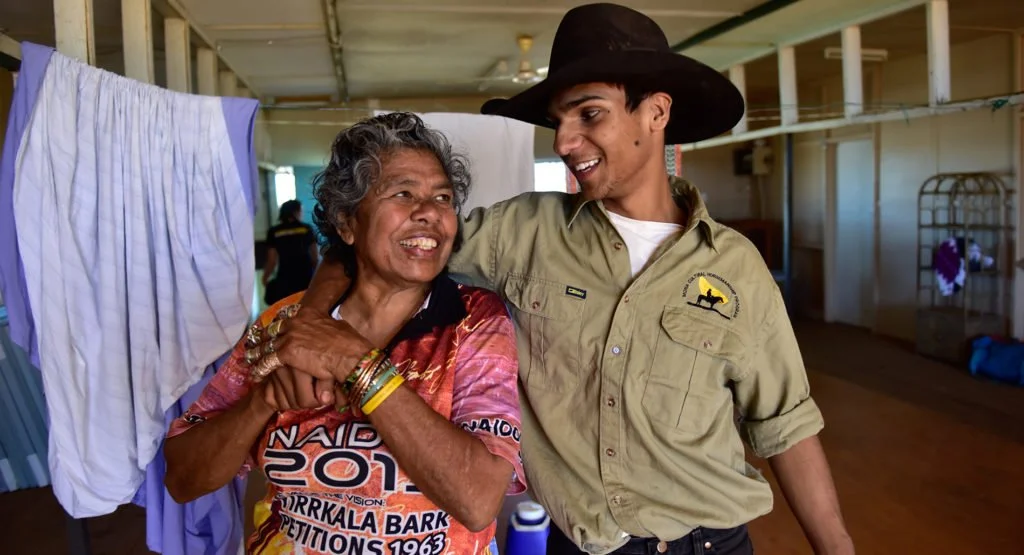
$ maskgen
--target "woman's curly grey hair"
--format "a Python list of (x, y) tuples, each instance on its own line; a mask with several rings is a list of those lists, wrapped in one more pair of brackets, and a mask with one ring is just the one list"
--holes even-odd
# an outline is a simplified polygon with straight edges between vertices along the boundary
[[(464, 156), (454, 152), (448, 140), (441, 132), (431, 129), (416, 114), (405, 112), (394, 112), (366, 119), (340, 132), (332, 143), (330, 163), (313, 178), (313, 193), (317, 203), (313, 211), (313, 220), (318, 230), (325, 255), (342, 262), (349, 276), (355, 276), (355, 253), (353, 247), (343, 241), (337, 231), (339, 224), (354, 213), (360, 203), (375, 187), (387, 156), (404, 149), (416, 149), (430, 152), (438, 159), (454, 190), (453, 201), (456, 214), (460, 214), (471, 184), (468, 162)], [(461, 245), (461, 235), (456, 235), (455, 250)]]

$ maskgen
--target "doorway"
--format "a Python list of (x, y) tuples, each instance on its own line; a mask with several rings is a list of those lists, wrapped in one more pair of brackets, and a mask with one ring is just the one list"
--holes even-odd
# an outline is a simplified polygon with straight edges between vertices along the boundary
[(874, 145), (872, 139), (858, 138), (834, 142), (833, 148), (831, 184), (834, 188), (832, 198), (832, 239), (827, 246), (831, 269), (827, 285), (826, 320), (871, 329), (875, 326), (874, 284), (875, 263), (874, 250), (874, 219), (875, 215), (874, 188)]

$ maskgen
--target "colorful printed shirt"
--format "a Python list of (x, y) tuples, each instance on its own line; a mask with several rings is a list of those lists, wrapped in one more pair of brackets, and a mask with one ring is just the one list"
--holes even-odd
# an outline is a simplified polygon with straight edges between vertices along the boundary
[[(496, 524), (474, 534), (420, 493), (367, 419), (354, 417), (351, 410), (341, 414), (332, 407), (281, 412), (270, 422), (250, 454), (267, 476), (268, 492), (255, 509), (255, 531), (247, 543), (247, 553), (271, 555), (284, 554), (466, 555), (487, 554)], [(491, 291), (460, 285), (443, 276), (435, 282), (427, 305), (401, 330), (391, 345), (391, 359), (407, 379), (404, 387), (412, 387), (436, 411), (480, 440), (492, 453), (512, 463), (515, 471), (508, 495), (526, 491), (520, 455), (520, 417), (518, 399), (516, 345), (512, 321), (501, 299)], [(170, 426), (169, 436), (177, 435), (225, 410), (244, 397), (252, 386), (244, 359), (244, 340), (234, 351), (192, 407)], [(268, 324), (280, 309), (300, 298), (301, 293), (278, 302), (260, 320)], [(240, 472), (248, 472), (249, 463)]]

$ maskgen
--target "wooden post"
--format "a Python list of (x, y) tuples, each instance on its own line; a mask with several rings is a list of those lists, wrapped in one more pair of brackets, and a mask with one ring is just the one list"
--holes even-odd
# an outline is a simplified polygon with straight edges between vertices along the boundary
[(795, 51), (793, 46), (785, 46), (778, 49), (778, 64), (781, 113), (781, 126), (796, 124), (799, 118), (796, 74)]
[(227, 97), (237, 96), (237, 81), (233, 72), (229, 70), (220, 71), (220, 78), (219, 95)]
[(863, 113), (863, 86), (861, 40), (860, 28), (856, 26), (851, 26), (844, 29), (841, 36), (842, 44), (842, 59), (845, 114), (847, 118)]
[(190, 39), (191, 29), (189, 23), (183, 19), (173, 18), (166, 18), (164, 22), (165, 34), (165, 49), (167, 80), (167, 88), (175, 91), (187, 93), (191, 92), (191, 54)]
[(931, 106), (947, 103), (951, 100), (950, 44), (949, 27), (948, 0), (931, 0), (927, 6), (928, 61), (929, 73), (929, 102)]
[(206, 95), (213, 96), (217, 95), (218, 67), (218, 60), (216, 54), (212, 49), (206, 48), (199, 48), (196, 53), (197, 75), (197, 92), (202, 95)]
[(121, 0), (121, 5), (123, 40), (123, 51), (125, 67), (125, 76), (138, 81), (151, 84), (155, 82), (153, 33), (151, 0)]
[[(743, 65), (739, 65), (729, 68), (729, 77), (731, 81), (737, 88), (743, 97), (745, 105), (747, 99), (745, 83), (745, 70)], [(732, 130), (733, 134), (743, 133), (747, 131), (748, 127), (747, 111), (745, 110), (743, 115), (739, 121)]]
[(79, 60), (94, 66), (96, 57), (95, 51), (93, 11), (93, 0), (53, 0), (56, 50), (65, 55)]

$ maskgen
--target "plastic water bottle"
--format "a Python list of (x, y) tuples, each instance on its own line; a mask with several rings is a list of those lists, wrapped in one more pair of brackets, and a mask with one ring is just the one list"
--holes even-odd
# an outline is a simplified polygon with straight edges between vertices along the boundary
[(545, 555), (547, 541), (549, 533), (550, 520), (543, 507), (537, 503), (530, 501), (525, 501), (518, 504), (515, 511), (511, 516), (507, 534), (505, 552), (501, 555)]

